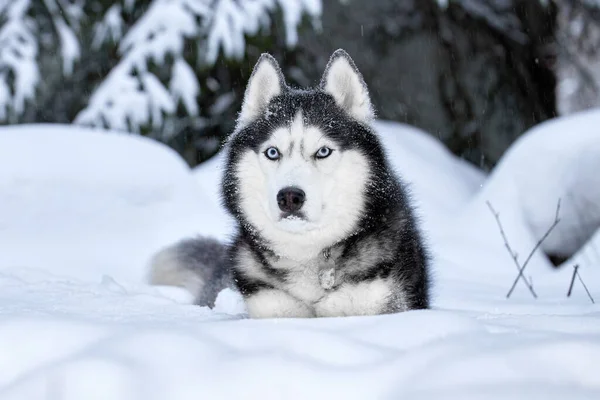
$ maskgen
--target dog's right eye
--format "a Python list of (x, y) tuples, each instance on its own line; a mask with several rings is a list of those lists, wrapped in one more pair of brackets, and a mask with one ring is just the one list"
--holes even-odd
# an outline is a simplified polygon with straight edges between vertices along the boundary
[(277, 148), (273, 147), (268, 147), (270, 148), (266, 149), (264, 153), (267, 158), (271, 160), (277, 160), (280, 158), (280, 154)]

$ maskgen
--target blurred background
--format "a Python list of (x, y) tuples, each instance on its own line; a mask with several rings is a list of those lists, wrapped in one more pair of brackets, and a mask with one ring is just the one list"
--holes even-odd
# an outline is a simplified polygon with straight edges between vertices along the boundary
[(290, 85), (315, 86), (331, 53), (340, 46), (350, 53), (369, 85), (379, 118), (412, 124), (437, 137), (455, 154), (485, 170), (491, 170), (506, 150), (525, 130), (548, 119), (600, 105), (600, 0), (134, 0), (0, 0), (0, 124), (44, 123), (71, 123), (145, 135), (170, 145), (193, 167), (214, 156), (226, 135), (232, 130), (250, 72), (261, 52), (270, 52), (279, 60)]

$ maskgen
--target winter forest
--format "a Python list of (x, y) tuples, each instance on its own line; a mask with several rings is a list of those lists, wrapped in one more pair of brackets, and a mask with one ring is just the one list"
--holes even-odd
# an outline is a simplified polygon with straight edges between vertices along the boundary
[[(292, 399), (600, 399), (600, 97), (600, 0), (0, 0), (0, 399), (26, 400), (255, 398)], [(344, 48), (362, 73), (375, 110), (374, 126), (397, 173), (406, 181), (432, 255), (432, 308), (385, 315), (273, 320), (250, 319), (241, 295), (229, 287), (218, 293), (213, 307), (195, 305), (197, 284), (151, 285), (147, 267), (156, 251), (182, 239), (204, 234), (224, 243), (232, 240), (235, 223), (223, 208), (219, 185), (225, 164), (222, 147), (234, 129), (252, 70), (263, 52), (275, 57), (290, 87), (316, 87), (333, 51)]]
[(0, 121), (4, 124), (33, 123), (64, 123), (112, 129), (149, 136), (175, 148), (192, 167), (211, 157), (231, 128), (251, 69), (260, 52), (271, 52), (281, 61), (293, 85), (313, 86), (332, 51), (341, 46), (352, 54), (369, 83), (380, 118), (408, 123), (437, 136), (454, 153), (487, 170), (495, 165), (508, 146), (528, 128), (559, 115), (565, 115), (600, 104), (598, 53), (600, 14), (598, 2), (591, 0), (524, 1), (515, 0), (379, 1), (369, 5), (356, 2), (307, 0), (204, 1), (194, 0), (153, 1), (49, 0), (4, 0), (0, 5)]

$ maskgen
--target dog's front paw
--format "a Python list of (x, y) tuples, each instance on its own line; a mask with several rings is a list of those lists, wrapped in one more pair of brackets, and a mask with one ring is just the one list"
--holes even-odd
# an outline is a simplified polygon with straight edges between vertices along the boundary
[(329, 292), (315, 304), (315, 312), (318, 317), (353, 316), (366, 315), (375, 315), (380, 314), (386, 311), (392, 298), (391, 282), (381, 279), (356, 283), (343, 283), (330, 292)]
[(315, 317), (315, 313), (313, 309), (301, 301), (283, 291), (275, 289), (264, 289), (247, 297), (245, 300), (248, 313), (251, 318), (308, 318)]

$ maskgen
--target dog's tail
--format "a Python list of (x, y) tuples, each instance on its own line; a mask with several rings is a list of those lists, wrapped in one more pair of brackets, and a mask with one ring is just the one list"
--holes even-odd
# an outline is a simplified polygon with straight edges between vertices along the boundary
[(150, 260), (149, 283), (155, 285), (161, 285), (182, 287), (188, 290), (195, 298), (195, 304), (212, 307), (219, 292), (226, 288), (233, 288), (229, 265), (228, 246), (214, 239), (205, 237), (197, 237), (182, 240), (158, 251)]

